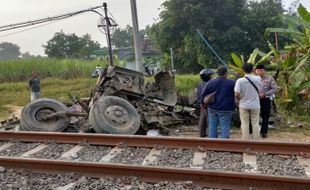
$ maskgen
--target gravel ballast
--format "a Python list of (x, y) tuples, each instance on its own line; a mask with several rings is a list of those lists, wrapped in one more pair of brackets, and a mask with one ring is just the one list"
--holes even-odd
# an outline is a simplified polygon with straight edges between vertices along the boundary
[(107, 189), (110, 190), (114, 190), (118, 189), (123, 190), (220, 190), (218, 189), (214, 189), (201, 187), (196, 185), (191, 181), (177, 182), (171, 182), (165, 181), (157, 183), (149, 183), (141, 181), (138, 178), (134, 177), (130, 177), (112, 178), (108, 177), (97, 179), (86, 177), (81, 177), (77, 182), (72, 188), (69, 188), (69, 190), (85, 190), (85, 187), (89, 187), (86, 189), (97, 190)]
[(141, 165), (144, 159), (149, 153), (152, 150), (148, 148), (130, 147), (126, 147), (119, 153), (112, 158), (111, 161), (113, 163), (130, 164), (137, 165)]
[(5, 144), (9, 142), (6, 141), (0, 141), (0, 147)]
[(68, 151), (76, 145), (68, 144), (60, 144), (50, 143), (48, 147), (36, 153), (31, 155), (32, 158), (47, 159), (59, 159), (63, 153), (67, 152)]
[(208, 151), (205, 159), (204, 168), (203, 166), (204, 169), (213, 170), (232, 171), (238, 172), (242, 172), (249, 166), (246, 166), (243, 162), (243, 155), (239, 153), (224, 152)]
[(209, 188), (203, 187), (196, 185), (191, 181), (173, 182), (164, 181), (156, 183), (152, 183), (144, 182), (140, 180), (136, 177), (127, 177), (127, 176), (115, 178), (109, 177), (96, 178), (81, 176), (75, 173), (61, 174), (49, 174), (34, 172), (30, 170), (17, 170), (7, 169), (0, 167), (0, 189), (3, 190), (48, 190), (55, 189), (66, 186), (70, 184), (74, 184), (70, 187), (64, 189), (69, 190), (135, 190), (143, 190), (147, 189), (156, 190), (161, 190), (165, 189), (170, 190), (221, 190), (219, 189)]
[(185, 168), (189, 168), (192, 162), (192, 160), (194, 156), (194, 150), (186, 149), (172, 149), (168, 148), (170, 149), (164, 149), (161, 154), (157, 156), (157, 161), (150, 164), (152, 166), (163, 166), (172, 167)]
[(3, 190), (47, 190), (56, 189), (57, 187), (64, 186), (72, 182), (73, 182), (77, 181), (80, 177), (79, 175), (71, 173), (69, 174), (51, 174), (35, 173), (30, 170), (15, 170), (9, 169), (7, 170), (1, 167), (0, 168), (0, 189)]
[(96, 162), (100, 161), (102, 158), (103, 157), (109, 153), (111, 149), (111, 147), (107, 146), (95, 146), (87, 145), (86, 147), (81, 150), (82, 151), (77, 152), (77, 158), (75, 160), (81, 161), (85, 161)]
[(286, 156), (274, 155), (265, 153), (261, 153), (257, 155), (257, 166), (258, 166), (257, 170), (262, 173), (265, 174), (277, 175), (292, 176), (301, 176), (305, 177), (306, 176), (305, 169), (299, 164), (298, 159), (296, 156)]
[(0, 156), (6, 156), (17, 157), (30, 150), (35, 148), (35, 147), (39, 145), (39, 143), (27, 143), (19, 142), (15, 142), (13, 145), (5, 149), (0, 152)]

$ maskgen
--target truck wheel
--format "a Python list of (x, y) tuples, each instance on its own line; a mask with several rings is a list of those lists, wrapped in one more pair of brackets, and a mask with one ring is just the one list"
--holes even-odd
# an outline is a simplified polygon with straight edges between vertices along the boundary
[(42, 98), (31, 102), (24, 107), (21, 113), (21, 128), (22, 130), (33, 131), (41, 131), (56, 132), (60, 132), (64, 130), (69, 124), (70, 122), (70, 118), (68, 118), (60, 117), (48, 120), (41, 119), (48, 115), (54, 113), (61, 111), (61, 112), (66, 111), (68, 110), (66, 106), (62, 103), (55, 100)]
[(135, 134), (138, 130), (140, 126), (140, 116), (135, 108), (126, 100), (116, 96), (102, 96), (95, 102), (91, 108), (89, 116), (89, 122), (97, 133), (121, 134)]

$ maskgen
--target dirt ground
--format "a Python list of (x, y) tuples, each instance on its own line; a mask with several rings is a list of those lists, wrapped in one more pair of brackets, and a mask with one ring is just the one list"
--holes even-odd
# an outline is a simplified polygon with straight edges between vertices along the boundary
[[(310, 142), (310, 135), (307, 135), (301, 132), (302, 129), (298, 128), (294, 128), (293, 132), (289, 132), (281, 131), (281, 129), (276, 128), (274, 129), (270, 129), (269, 131), (268, 138), (260, 140), (267, 141), (274, 141), (295, 142)], [(198, 125), (193, 125), (191, 126), (183, 126), (177, 127), (171, 130), (174, 134), (171, 134), (171, 136), (177, 136), (194, 137), (198, 137), (199, 135)], [(14, 115), (19, 118), (23, 107), (19, 106), (9, 106), (12, 111), (10, 111), (9, 115), (9, 119), (10, 118)], [(232, 128), (234, 129), (231, 129), (231, 134), (230, 138), (233, 139), (241, 139), (241, 130), (236, 128)], [(0, 115), (0, 121), (4, 120), (8, 118)]]

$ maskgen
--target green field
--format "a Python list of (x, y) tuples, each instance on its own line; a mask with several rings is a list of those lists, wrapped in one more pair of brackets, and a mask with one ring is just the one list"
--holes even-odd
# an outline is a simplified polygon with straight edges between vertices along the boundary
[(43, 78), (53, 77), (63, 79), (68, 79), (84, 77), (89, 77), (95, 68), (98, 64), (104, 67), (107, 65), (107, 61), (99, 60), (92, 60), (90, 61), (86, 60), (82, 60), (66, 59), (62, 60), (47, 58), (37, 58), (35, 59), (30, 59), (3, 61), (0, 62), (0, 82), (13, 82), (24, 81), (28, 79), (31, 75), (32, 71), (37, 71), (42, 79)]

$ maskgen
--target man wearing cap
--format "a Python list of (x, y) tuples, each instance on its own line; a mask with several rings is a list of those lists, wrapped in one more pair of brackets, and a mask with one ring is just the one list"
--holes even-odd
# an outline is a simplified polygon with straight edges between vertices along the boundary
[(217, 127), (220, 126), (221, 130), (221, 138), (229, 138), (230, 134), (230, 127), (232, 115), (235, 107), (234, 102), (234, 87), (235, 83), (233, 80), (227, 79), (228, 73), (227, 67), (219, 66), (217, 70), (218, 77), (210, 80), (203, 91), (202, 97), (208, 96), (207, 95), (215, 92), (214, 101), (208, 104), (208, 122), (209, 120), (208, 136), (212, 138), (217, 138)]
[(213, 77), (211, 76), (215, 73), (212, 70), (208, 69), (202, 69), (199, 74), (202, 81), (201, 82), (198, 86), (197, 89), (197, 105), (201, 106), (200, 107), (200, 114), (199, 125), (200, 137), (205, 137), (206, 135), (206, 131), (208, 123), (208, 114), (206, 108), (207, 110), (207, 104), (206, 106), (203, 102), (202, 92), (205, 87), (206, 86), (208, 81)]
[(255, 71), (256, 75), (260, 76), (261, 77), (260, 88), (262, 92), (261, 91), (260, 100), (260, 115), (262, 119), (262, 123), (260, 132), (262, 137), (263, 138), (267, 138), (268, 130), (268, 124), (270, 115), (271, 105), (271, 99), (273, 95), (276, 91), (277, 90), (277, 86), (275, 81), (273, 77), (267, 76), (265, 73), (265, 69), (264, 65), (257, 65)]

